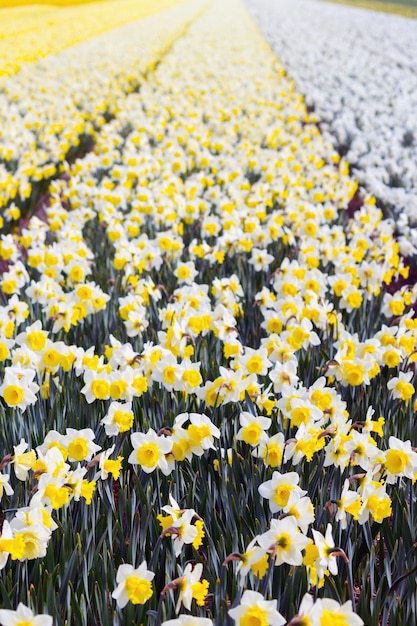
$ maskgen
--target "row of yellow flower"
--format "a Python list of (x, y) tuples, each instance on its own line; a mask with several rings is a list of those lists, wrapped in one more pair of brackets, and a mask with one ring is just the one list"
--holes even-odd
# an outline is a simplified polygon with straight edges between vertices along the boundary
[(0, 76), (11, 76), (21, 69), (22, 65), (33, 62), (108, 31), (164, 10), (178, 3), (176, 0), (158, 0), (151, 4), (135, 0), (95, 2), (83, 2), (71, 2), (37, 3), (36, 8), (29, 3), (16, 3), (18, 7), (13, 7), (11, 1), (1, 12), (0, 49)]

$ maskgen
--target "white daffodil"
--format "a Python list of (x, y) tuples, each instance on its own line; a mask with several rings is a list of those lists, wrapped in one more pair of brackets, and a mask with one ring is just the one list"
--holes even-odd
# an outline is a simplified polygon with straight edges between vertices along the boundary
[(277, 611), (277, 600), (265, 600), (261, 593), (254, 591), (246, 590), (243, 594), (239, 605), (229, 610), (229, 614), (233, 619), (237, 626), (243, 626), (246, 624), (262, 624), (266, 626), (283, 626), (286, 622), (285, 618)]

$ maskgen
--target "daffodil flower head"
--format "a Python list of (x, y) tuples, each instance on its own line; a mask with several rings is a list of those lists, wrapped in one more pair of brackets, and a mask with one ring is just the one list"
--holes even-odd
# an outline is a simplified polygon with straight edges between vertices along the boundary
[(417, 469), (417, 452), (412, 448), (410, 440), (403, 441), (391, 435), (388, 442), (390, 448), (385, 452), (384, 467), (386, 474), (386, 482), (389, 484), (394, 484), (401, 476), (411, 479), (413, 479)]
[(14, 491), (9, 481), (10, 479), (10, 475), (8, 474), (4, 474), (0, 473), (0, 500), (1, 500), (4, 494), (8, 495), (13, 495)]
[(261, 496), (269, 500), (269, 506), (272, 514), (284, 509), (287, 506), (291, 492), (295, 489), (300, 497), (306, 494), (307, 492), (298, 486), (299, 476), (296, 472), (290, 472), (283, 474), (277, 471), (274, 471), (271, 479), (261, 484), (258, 489)]
[(28, 443), (22, 438), (17, 446), (14, 446), (14, 454), (12, 457), (12, 463), (14, 468), (15, 474), (18, 479), (23, 481), (26, 480), (29, 470), (32, 469), (33, 464), (36, 462), (36, 452), (33, 450), (26, 451), (28, 447)]
[(163, 622), (161, 626), (213, 626), (213, 622), (209, 618), (195, 617), (191, 615), (179, 615), (178, 618), (166, 621)]
[(176, 606), (176, 612), (178, 613), (182, 604), (187, 610), (191, 610), (191, 604), (193, 599), (196, 599), (198, 605), (204, 605), (204, 600), (208, 590), (208, 583), (205, 579), (201, 580), (203, 566), (200, 562), (193, 567), (189, 562), (185, 568), (181, 576), (167, 585), (165, 591), (170, 588), (175, 588), (179, 590), (179, 594)]
[(3, 626), (18, 626), (23, 623), (26, 626), (52, 626), (53, 622), (53, 618), (46, 614), (41, 614), (35, 615), (31, 609), (20, 602), (16, 610), (0, 609), (0, 621)]
[(123, 402), (113, 401), (110, 405), (107, 413), (100, 423), (105, 426), (105, 431), (108, 436), (115, 436), (119, 434), (130, 430), (134, 421), (134, 415), (132, 411), (132, 402)]
[(393, 377), (389, 380), (387, 384), (387, 388), (391, 391), (393, 398), (400, 399), (405, 402), (409, 402), (412, 398), (415, 392), (415, 388), (411, 381), (415, 374), (411, 371), (409, 372), (399, 372), (398, 377)]
[(71, 428), (66, 429), (65, 443), (68, 453), (68, 460), (77, 462), (85, 460), (89, 460), (100, 450), (100, 446), (94, 443), (95, 434), (91, 428), (87, 428), (79, 430)]
[(309, 613), (309, 615), (313, 624), (317, 623), (321, 626), (335, 626), (335, 624), (342, 626), (363, 626), (364, 624), (363, 620), (353, 612), (352, 603), (350, 600), (341, 605), (335, 600), (328, 598), (317, 599)]
[(131, 433), (131, 443), (134, 448), (127, 461), (132, 464), (139, 464), (144, 472), (150, 473), (159, 468), (166, 476), (172, 471), (173, 467), (168, 462), (166, 456), (171, 452), (173, 443), (172, 439), (163, 435), (158, 435), (152, 428), (146, 433)]
[(18, 364), (5, 368), (3, 382), (0, 388), (0, 394), (8, 406), (14, 408), (18, 408), (24, 412), (28, 406), (36, 403), (37, 399), (36, 394), (39, 390), (39, 385), (33, 381), (36, 374), (34, 369)]
[(241, 440), (254, 447), (266, 441), (267, 437), (266, 430), (271, 426), (271, 419), (266, 417), (253, 415), (252, 413), (245, 411), (240, 413), (239, 419), (241, 427), (236, 436), (236, 440)]
[(303, 560), (302, 551), (311, 541), (303, 534), (299, 530), (295, 516), (289, 516), (282, 519), (272, 519), (270, 523), (270, 529), (258, 537), (258, 544), (263, 548), (272, 554), (276, 566), (286, 563), (292, 565), (301, 565)]
[(316, 566), (319, 578), (322, 578), (326, 569), (327, 569), (334, 575), (336, 575), (338, 571), (336, 558), (335, 554), (336, 550), (334, 540), (332, 534), (332, 527), (330, 523), (327, 525), (325, 537), (318, 531), (314, 529), (312, 531), (314, 542), (318, 550), (319, 556), (319, 560)]
[(119, 456), (115, 459), (110, 459), (110, 457), (113, 452), (115, 448), (115, 444), (108, 449), (104, 451), (99, 454), (99, 473), (95, 478), (96, 480), (99, 476), (102, 480), (106, 480), (110, 474), (116, 481), (119, 477), (121, 472), (123, 456)]
[(112, 593), (112, 597), (116, 600), (119, 607), (123, 608), (129, 601), (133, 604), (143, 604), (152, 597), (153, 593), (152, 581), (155, 574), (147, 569), (147, 562), (143, 561), (139, 567), (135, 568), (129, 564), (123, 564), (119, 566), (116, 577), (117, 587)]
[(232, 618), (237, 626), (268, 626), (283, 626), (286, 622), (282, 615), (277, 611), (277, 600), (265, 600), (262, 594), (255, 591), (245, 590), (238, 606), (229, 610), (229, 614)]

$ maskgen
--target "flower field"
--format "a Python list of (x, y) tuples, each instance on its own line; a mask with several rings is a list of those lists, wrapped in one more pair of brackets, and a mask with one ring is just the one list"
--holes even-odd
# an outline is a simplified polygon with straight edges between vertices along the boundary
[(349, 161), (355, 176), (378, 199), (397, 226), (402, 252), (406, 255), (417, 255), (417, 206), (416, 189), (417, 132), (414, 112), (417, 105), (417, 81), (414, 62), (417, 52), (417, 20), (353, 7), (311, 0), (248, 0), (246, 4), (250, 7), (263, 32), (300, 90), (306, 97), (306, 103), (320, 121), (320, 128), (327, 139), (333, 142)]
[[(93, 7), (95, 36), (43, 58), (23, 65), (14, 75), (1, 77), (0, 138), (1, 233), (0, 238), (0, 623), (4, 626), (124, 625), (179, 626), (402, 626), (415, 623), (417, 452), (415, 448), (417, 329), (415, 310), (417, 287), (408, 283), (408, 261), (401, 256), (394, 220), (385, 219), (374, 195), (360, 187), (345, 156), (340, 156), (282, 66), (239, 0), (191, 0), (178, 4), (160, 2), (158, 13), (134, 17), (110, 30)], [(86, 11), (87, 3), (70, 9)]]

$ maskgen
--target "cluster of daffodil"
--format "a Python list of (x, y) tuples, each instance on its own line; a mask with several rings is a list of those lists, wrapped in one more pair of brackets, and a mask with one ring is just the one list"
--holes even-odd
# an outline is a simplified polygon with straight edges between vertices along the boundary
[[(305, 594), (299, 608), (298, 614), (290, 621), (289, 625), (308, 624), (312, 626), (329, 626), (335, 623), (345, 624), (351, 626), (361, 626), (363, 622), (352, 610), (352, 606), (350, 601), (340, 606), (336, 601), (327, 598), (318, 599), (315, 603), (310, 595)], [(282, 626), (287, 623), (285, 619), (277, 609), (277, 604), (276, 600), (266, 601), (259, 592), (246, 590), (243, 594), (239, 605), (229, 611), (236, 624), (240, 626), (247, 624), (260, 624), (264, 623), (273, 626)], [(174, 622), (167, 622), (170, 626), (174, 626)], [(185, 621), (177, 624), (186, 624), (189, 622)], [(204, 626), (203, 621), (200, 626)]]
[[(111, 475), (115, 479), (119, 479), (123, 456), (111, 459), (115, 446), (100, 452), (101, 447), (94, 442), (94, 432), (88, 428), (79, 430), (68, 427), (64, 435), (50, 429), (43, 443), (34, 450), (28, 450), (28, 443), (23, 439), (14, 448), (13, 453), (4, 457), (0, 464), (2, 470), (12, 465), (15, 478), (31, 487), (31, 496), (26, 506), (17, 508), (11, 521), (4, 519), (0, 542), (0, 569), (5, 568), (9, 555), (12, 560), (32, 560), (45, 556), (52, 532), (58, 527), (51, 514), (72, 502), (83, 498), (87, 504), (91, 503), (98, 479), (105, 480)], [(10, 475), (2, 472), (0, 483), (0, 497), (13, 495), (14, 490), (10, 482)], [(87, 477), (88, 471), (94, 467), (98, 467), (93, 476)]]
[[(360, 626), (364, 623), (352, 610), (351, 601), (341, 605), (331, 599), (319, 599), (314, 602), (311, 596), (306, 593), (299, 608), (299, 613), (289, 624), (295, 625), (304, 623), (314, 626), (331, 626), (336, 618), (340, 623), (352, 626)], [(255, 591), (245, 590), (239, 605), (229, 611), (236, 624), (243, 626), (247, 624), (266, 624), (272, 626), (282, 626), (287, 622), (276, 608), (277, 604), (275, 600), (266, 601), (261, 594)], [(119, 570), (117, 579), (118, 585), (112, 595), (123, 608), (129, 600), (144, 603), (152, 594), (152, 587), (153, 573), (146, 569), (146, 561), (137, 568), (124, 564)], [(24, 623), (33, 626), (52, 626), (53, 618), (46, 614), (34, 615), (31, 609), (20, 603), (16, 611), (4, 609), (0, 609), (0, 618), (2, 626), (13, 626), (17, 623)], [(189, 615), (182, 615), (175, 619), (164, 621), (162, 626), (214, 626), (211, 619)], [(184, 589), (200, 584), (191, 571), (186, 571), (181, 578)], [(186, 603), (188, 594), (183, 590), (182, 595)], [(198, 566), (194, 570), (201, 570)]]
[[(176, 43), (136, 92), (115, 91), (113, 120), (99, 126), (94, 149), (50, 185), (44, 221), (35, 215), (17, 232), (0, 235), (2, 263), (0, 320), (1, 422), (14, 421), (0, 470), (12, 463), (15, 478), (34, 488), (5, 520), (0, 538), (2, 565), (45, 556), (57, 515), (65, 526), (65, 512), (73, 501), (98, 499), (97, 481), (114, 477), (106, 497), (117, 498), (118, 489), (150, 485), (161, 506), (148, 517), (161, 527), (157, 546), (144, 545), (131, 563), (119, 555), (112, 594), (116, 615), (129, 604), (158, 606), (155, 618), (166, 625), (210, 624), (228, 615), (240, 626), (285, 624), (270, 581), (281, 567), (302, 570), (304, 583), (327, 591), (340, 574), (338, 559), (348, 560), (339, 539), (389, 519), (394, 507), (392, 494), (417, 477), (417, 452), (413, 449), (411, 428), (397, 424), (394, 415), (413, 416), (417, 328), (413, 308), (417, 299), (416, 286), (395, 288), (395, 281), (408, 276), (391, 223), (385, 221), (370, 195), (351, 217), (345, 211), (358, 188), (345, 161), (325, 142), (294, 87), (237, 2), (215, 2)], [(189, 507), (187, 488), (206, 475), (209, 500), (209, 475), (243, 496), (239, 516), (252, 515), (243, 491), (247, 488), (258, 501), (256, 522), (222, 543), (213, 541), (213, 520), (221, 515), (218, 501), (200, 517), (203, 495)], [(361, 626), (351, 603), (307, 596), (292, 609), (293, 624)], [(218, 601), (213, 580), (238, 574), (240, 595)], [(320, 495), (309, 483), (310, 474), (324, 479), (323, 467), (333, 478)], [(16, 489), (12, 478), (2, 472), (0, 486), (6, 502)], [(79, 87), (94, 124), (103, 114)], [(166, 574), (158, 570), (157, 556), (163, 549), (169, 556)], [(133, 31), (127, 29), (121, 52), (131, 50)], [(30, 419), (40, 425), (24, 438)], [(93, 53), (88, 80), (98, 71)], [(227, 568), (228, 561), (238, 561), (237, 569)], [(122, 68), (132, 67), (129, 53)], [(182, 608), (197, 615), (178, 615)], [(58, 419), (47, 433), (41, 429)], [(79, 68), (74, 56), (68, 67)], [(234, 552), (222, 553), (230, 543)], [(111, 74), (102, 72), (104, 84)]]
[[(16, 74), (1, 79), (0, 108), (0, 206), (3, 210), (0, 223), (15, 223), (28, 208), (33, 208), (33, 199), (46, 190), (41, 181), (46, 182), (66, 170), (66, 160), (89, 149), (97, 133), (107, 120), (117, 113), (123, 93), (136, 89), (146, 74), (181, 32), (185, 25), (201, 8), (203, 2), (191, 1), (158, 13), (174, 4), (173, 0), (159, 0), (150, 6), (131, 0), (121, 2), (106, 2), (106, 10), (98, 3), (55, 11), (51, 24), (45, 28), (45, 16), (42, 10), (29, 11), (26, 24), (21, 10), (2, 10), (2, 24), (5, 28), (5, 34), (0, 40), (8, 50), (21, 57), (19, 63), (8, 61), (9, 55), (1, 55), (5, 62), (6, 74), (16, 71), (22, 60), (33, 61), (24, 63)], [(70, 41), (63, 40), (60, 20), (65, 20), (65, 10), (70, 13), (65, 25), (72, 23), (76, 32), (69, 33)], [(43, 60), (37, 60), (45, 54), (40, 44), (62, 51)], [(35, 30), (36, 47), (29, 33), (34, 21), (42, 26), (42, 36)], [(29, 60), (22, 47), (28, 46), (32, 52)], [(16, 25), (16, 11), (23, 20), (22, 25)], [(22, 42), (16, 40), (16, 28), (19, 32)], [(80, 24), (87, 25), (84, 32), (80, 33)], [(10, 16), (10, 27), (9, 18), (3, 23), (3, 15)], [(44, 9), (47, 13), (55, 10), (49, 7)], [(118, 29), (113, 27), (129, 22)]]
[[(269, 529), (254, 538), (248, 545), (243, 553), (234, 553), (228, 556), (225, 562), (238, 561), (237, 570), (240, 576), (241, 584), (245, 586), (248, 574), (257, 579), (263, 579), (271, 563), (276, 567), (286, 563), (292, 566), (306, 566), (311, 586), (323, 587), (325, 576), (338, 574), (337, 556), (349, 561), (342, 548), (336, 547), (332, 534), (332, 525), (328, 523), (325, 535), (310, 526), (315, 522), (314, 506), (306, 491), (299, 487), (299, 475), (295, 472), (288, 472), (284, 474), (274, 470), (271, 479), (259, 485), (259, 494), (269, 501), (269, 508), (272, 514), (279, 513), (279, 519), (272, 518)], [(362, 524), (367, 522), (371, 513), (377, 523), (391, 514), (391, 501), (381, 483), (369, 480), (363, 480), (357, 493), (349, 490), (349, 479), (346, 479), (340, 498), (334, 502), (336, 513), (335, 519), (343, 530), (347, 527), (347, 513)], [(307, 536), (310, 529), (312, 537)], [(368, 478), (364, 474), (361, 478)]]

